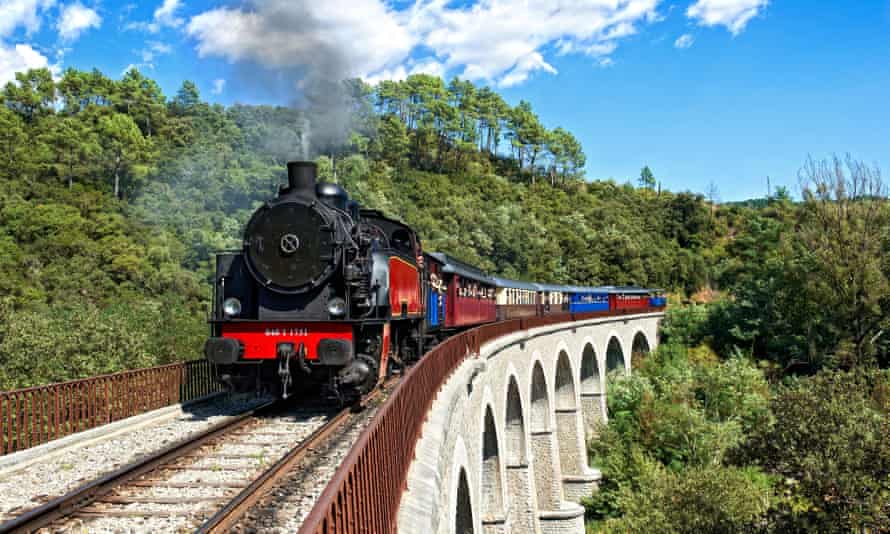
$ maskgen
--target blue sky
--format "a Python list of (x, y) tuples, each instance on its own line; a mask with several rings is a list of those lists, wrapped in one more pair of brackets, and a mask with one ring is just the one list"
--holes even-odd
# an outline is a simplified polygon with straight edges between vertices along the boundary
[(355, 74), (373, 80), (403, 77), (412, 72), (460, 75), (496, 87), (511, 103), (529, 99), (548, 127), (564, 126), (580, 138), (588, 157), (587, 173), (590, 178), (634, 179), (647, 163), (666, 189), (704, 191), (714, 182), (723, 201), (764, 195), (767, 175), (774, 184), (797, 189), (797, 171), (809, 153), (818, 158), (845, 153), (890, 168), (890, 0), (831, 1), (827, 0), (530, 0), (416, 1), (350, 0), (319, 2), (280, 0), (211, 1), (167, 0), (127, 4), (96, 0), (0, 0), (0, 82), (10, 79), (13, 71), (28, 67), (99, 69), (114, 77), (133, 64), (158, 81), (170, 96), (185, 78), (196, 81), (206, 99), (222, 103), (289, 103), (307, 79)]

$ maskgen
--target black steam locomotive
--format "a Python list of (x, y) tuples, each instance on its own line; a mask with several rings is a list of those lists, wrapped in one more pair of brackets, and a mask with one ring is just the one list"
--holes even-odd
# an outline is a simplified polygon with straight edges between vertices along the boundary
[(317, 385), (344, 403), (374, 388), (394, 362), (390, 361), (390, 353), (402, 359), (416, 359), (422, 352), (424, 305), (422, 295), (423, 256), (420, 242), (412, 229), (373, 210), (362, 210), (338, 184), (316, 183), (317, 168), (313, 162), (292, 162), (288, 164), (288, 184), (280, 188), (277, 197), (258, 207), (245, 228), (242, 251), (218, 254), (211, 323), (212, 333), (205, 346), (205, 356), (217, 366), (220, 378), (233, 391), (271, 390), (274, 395), (286, 397), (292, 393), (297, 377), (300, 386)]

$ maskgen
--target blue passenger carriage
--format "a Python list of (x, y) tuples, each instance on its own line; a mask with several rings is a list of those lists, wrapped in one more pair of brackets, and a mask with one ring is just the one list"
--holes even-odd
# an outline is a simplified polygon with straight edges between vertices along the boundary
[(569, 311), (574, 313), (609, 312), (609, 289), (602, 287), (571, 287)]

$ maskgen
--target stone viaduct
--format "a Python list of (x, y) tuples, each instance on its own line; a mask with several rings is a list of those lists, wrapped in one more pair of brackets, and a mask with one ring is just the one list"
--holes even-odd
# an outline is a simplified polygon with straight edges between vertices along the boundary
[(399, 532), (413, 534), (584, 533), (584, 511), (580, 499), (596, 490), (601, 474), (587, 463), (586, 441), (594, 437), (595, 424), (606, 419), (605, 390), (607, 373), (615, 368), (630, 372), (633, 356), (656, 348), (662, 312), (603, 318), (540, 327), (498, 338), (482, 346), (478, 357), (469, 358), (454, 372), (438, 395), (427, 418), (409, 474), (398, 517)]

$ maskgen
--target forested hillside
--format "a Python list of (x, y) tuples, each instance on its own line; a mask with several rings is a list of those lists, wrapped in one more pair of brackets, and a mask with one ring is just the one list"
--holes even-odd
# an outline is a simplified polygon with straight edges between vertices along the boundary
[(205, 328), (211, 252), (238, 246), (242, 227), (254, 207), (285, 181), (285, 163), (308, 152), (327, 154), (319, 159), (325, 179), (341, 181), (356, 199), (416, 226), (428, 250), (443, 250), (508, 276), (567, 283), (633, 283), (691, 292), (708, 284), (713, 274), (708, 256), (727, 230), (697, 194), (656, 192), (653, 184), (639, 189), (628, 183), (584, 181), (584, 155), (577, 140), (565, 129), (544, 127), (526, 101), (513, 108), (491, 89), (422, 75), (372, 88), (356, 80), (332, 89), (331, 109), (305, 112), (286, 107), (209, 105), (188, 81), (169, 99), (154, 81), (133, 70), (115, 81), (98, 72), (67, 71), (56, 81), (46, 69), (24, 73), (3, 89), (0, 110), (0, 347), (0, 387), (9, 388), (198, 356)]

